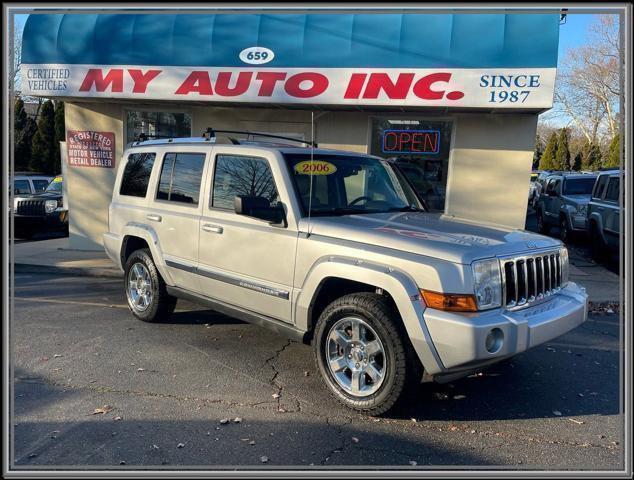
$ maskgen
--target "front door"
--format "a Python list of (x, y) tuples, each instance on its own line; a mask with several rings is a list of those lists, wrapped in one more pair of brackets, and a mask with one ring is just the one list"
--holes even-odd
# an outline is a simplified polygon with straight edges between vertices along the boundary
[(240, 155), (233, 154), (231, 150), (218, 146), (213, 149), (212, 175), (206, 187), (206, 199), (200, 222), (199, 264), (198, 271), (202, 294), (237, 306), (287, 322), (292, 322), (291, 299), (295, 257), (298, 233), (293, 221), (287, 227), (273, 226), (269, 222), (235, 213), (234, 202), (236, 195), (253, 195), (264, 197), (272, 203), (280, 202), (290, 208), (289, 193), (283, 187), (281, 168), (273, 154), (259, 150), (241, 150)]

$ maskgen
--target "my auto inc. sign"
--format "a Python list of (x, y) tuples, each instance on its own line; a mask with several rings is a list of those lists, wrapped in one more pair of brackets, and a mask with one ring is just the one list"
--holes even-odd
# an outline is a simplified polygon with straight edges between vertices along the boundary
[(474, 69), (440, 68), (429, 69), (325, 68), (208, 67), (182, 67), (26, 64), (21, 66), (23, 93), (27, 95), (102, 98), (119, 98), (149, 100), (205, 100), (217, 102), (280, 103), (338, 105), (379, 105), (539, 109), (552, 107), (556, 68), (508, 68)]

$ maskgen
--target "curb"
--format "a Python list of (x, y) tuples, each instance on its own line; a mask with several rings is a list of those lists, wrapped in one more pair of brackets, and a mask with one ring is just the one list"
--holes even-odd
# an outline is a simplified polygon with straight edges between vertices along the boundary
[(122, 278), (124, 273), (112, 268), (86, 267), (64, 267), (45, 265), (28, 264), (20, 263), (14, 263), (14, 273), (56, 274), (57, 275), (79, 276), (109, 278)]

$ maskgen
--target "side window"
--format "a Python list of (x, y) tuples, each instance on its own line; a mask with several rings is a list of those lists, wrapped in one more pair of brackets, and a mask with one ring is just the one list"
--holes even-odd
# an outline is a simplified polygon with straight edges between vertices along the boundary
[(553, 186), (553, 193), (559, 195), (561, 192), (562, 179), (558, 178), (554, 181)]
[(619, 194), (620, 186), (619, 177), (610, 178), (606, 193), (605, 200), (612, 202), (617, 202), (618, 204), (619, 198)]
[(268, 163), (264, 158), (247, 156), (229, 155), (217, 155), (215, 163), (215, 170), (213, 178), (213, 187), (210, 207), (233, 210), (235, 196), (244, 195), (264, 197), (272, 203), (276, 203), (279, 199), (272, 172)]
[(601, 175), (595, 185), (594, 190), (592, 197), (595, 198), (602, 198), (605, 187), (608, 181), (609, 177), (608, 175)]
[(548, 179), (546, 185), (546, 193), (552, 193), (554, 190), (555, 180), (553, 177), (552, 179)]
[(142, 153), (137, 153), (129, 154), (122, 178), (119, 194), (123, 195), (139, 197), (145, 197), (147, 192), (150, 177), (156, 155), (155, 153)]
[(182, 203), (193, 205), (198, 205), (200, 187), (205, 160), (205, 153), (167, 153), (164, 158), (156, 198), (160, 200)]

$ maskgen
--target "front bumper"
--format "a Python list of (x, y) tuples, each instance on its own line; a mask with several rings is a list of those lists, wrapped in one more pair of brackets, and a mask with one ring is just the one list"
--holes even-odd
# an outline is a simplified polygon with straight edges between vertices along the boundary
[(15, 214), (13, 215), (14, 221), (14, 225), (16, 229), (25, 228), (41, 230), (64, 229), (68, 224), (68, 210), (62, 210), (60, 211), (56, 211), (52, 213), (43, 215), (21, 215)]
[[(509, 311), (499, 309), (472, 314), (460, 314), (427, 308), (424, 312), (424, 319), (443, 365), (443, 374), (463, 371), (467, 372), (484, 365), (498, 361), (526, 350), (568, 332), (587, 320), (587, 296), (585, 289), (570, 281), (565, 287), (547, 301), (521, 310)], [(502, 341), (501, 345), (492, 353), (487, 349), (486, 342), (487, 336), (495, 329), (500, 329)]]

